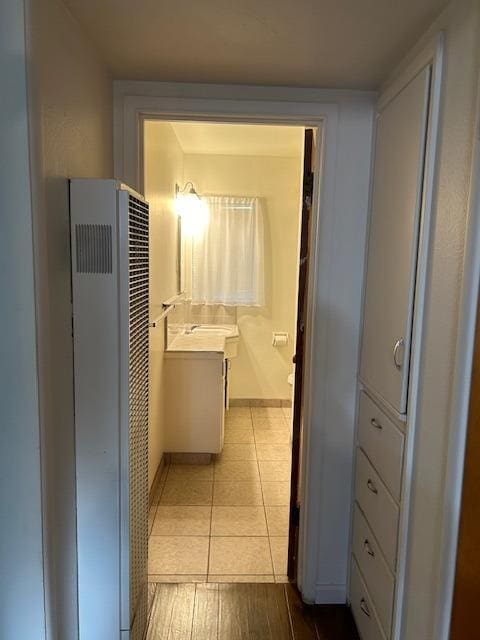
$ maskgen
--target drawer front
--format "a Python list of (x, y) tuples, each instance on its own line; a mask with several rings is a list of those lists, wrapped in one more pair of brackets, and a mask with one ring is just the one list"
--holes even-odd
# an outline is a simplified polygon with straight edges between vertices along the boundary
[(372, 601), (354, 558), (352, 558), (350, 588), (350, 599), (352, 612), (361, 638), (363, 640), (387, 640), (383, 632), (372, 602)]
[(353, 552), (357, 561), (374, 604), (383, 629), (386, 633), (390, 634), (394, 597), (395, 579), (382, 556), (380, 549), (365, 518), (357, 505), (355, 505), (353, 533)]
[(395, 573), (398, 531), (399, 509), (380, 478), (361, 449), (357, 448), (356, 482), (355, 489), (355, 497), (367, 520), (383, 552), (384, 556), (391, 571)]
[(360, 396), (359, 415), (358, 442), (389, 489), (395, 499), (399, 502), (401, 495), (402, 469), (404, 442), (404, 436), (395, 425), (363, 391)]

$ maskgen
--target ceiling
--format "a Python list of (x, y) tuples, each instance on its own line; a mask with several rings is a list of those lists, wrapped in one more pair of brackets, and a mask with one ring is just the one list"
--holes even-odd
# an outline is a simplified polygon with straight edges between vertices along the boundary
[(378, 87), (392, 67), (410, 47), (446, 4), (445, 0), (133, 0), (63, 0), (86, 30), (116, 78), (124, 79), (211, 83), (229, 83), (290, 86), (373, 89)]
[(176, 122), (170, 122), (184, 154), (210, 154), (256, 156), (300, 157), (302, 153), (303, 141), (303, 127), (254, 125)]

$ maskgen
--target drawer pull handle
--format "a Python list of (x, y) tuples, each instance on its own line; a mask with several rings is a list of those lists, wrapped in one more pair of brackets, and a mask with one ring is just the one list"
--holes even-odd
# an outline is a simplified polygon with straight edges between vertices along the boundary
[(375, 557), (375, 554), (371, 547), (371, 546), (368, 539), (365, 539), (364, 542), (364, 547), (366, 551), (371, 557)]
[(371, 617), (371, 615), (367, 604), (364, 598), (363, 597), (360, 601), (360, 608), (364, 614), (368, 617)]
[[(399, 370), (401, 370), (403, 362), (403, 357), (404, 339), (400, 337), (396, 342), (394, 346), (393, 353), (393, 360), (395, 367)], [(399, 356), (400, 351), (401, 353), (401, 360)]]
[(380, 430), (384, 429), (383, 428), (383, 426), (374, 418), (373, 417), (370, 421), (372, 426), (377, 429)]
[(367, 482), (367, 486), (370, 491), (374, 494), (378, 494), (378, 490), (372, 480), (369, 478)]

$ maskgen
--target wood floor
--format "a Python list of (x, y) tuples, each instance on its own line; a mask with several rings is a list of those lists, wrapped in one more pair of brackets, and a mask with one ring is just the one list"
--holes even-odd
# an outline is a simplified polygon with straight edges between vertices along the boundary
[(223, 584), (213, 583), (153, 584), (149, 585), (149, 602), (150, 614), (146, 640), (359, 640), (349, 609), (343, 606), (329, 606), (307, 607), (302, 603), (296, 591), (288, 584)]

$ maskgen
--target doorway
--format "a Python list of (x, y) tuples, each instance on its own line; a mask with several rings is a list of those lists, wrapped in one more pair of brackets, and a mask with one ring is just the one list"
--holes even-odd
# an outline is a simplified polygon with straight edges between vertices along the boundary
[[(300, 243), (305, 254), (309, 217), (300, 234), (302, 215), (310, 212), (312, 197), (311, 167), (313, 132), (309, 130), (308, 158), (304, 155), (305, 127), (145, 120), (144, 125), (144, 192), (151, 205), (151, 300), (154, 318), (157, 309), (163, 317), (151, 330), (150, 483), (151, 488), (149, 581), (159, 582), (286, 582), (290, 530), (290, 578), (295, 576), (298, 517), (298, 487), (301, 411), (297, 410), (294, 431), (292, 407), (294, 380), (303, 369), (301, 353), (305, 323), (306, 268), (299, 282)], [(223, 375), (225, 380), (224, 433), (220, 450), (205, 446), (205, 439), (178, 439), (187, 422), (195, 432), (199, 424), (216, 419), (209, 405), (215, 403), (215, 387), (206, 387), (207, 403), (199, 401), (191, 378), (193, 368), (199, 366), (195, 340), (203, 351), (206, 337), (216, 336), (217, 330), (234, 332), (226, 337)], [(207, 220), (198, 227), (186, 211), (180, 212), (184, 192), (208, 209)], [(308, 208), (303, 207), (305, 159), (308, 165)], [(298, 408), (302, 404), (299, 381), (295, 393)], [(246, 264), (240, 264), (247, 245), (249, 249)], [(177, 403), (178, 387), (182, 387), (182, 399)], [(303, 335), (298, 341), (297, 318)], [(248, 283), (239, 290), (234, 283)], [(221, 239), (230, 246), (217, 246)], [(185, 338), (192, 344), (185, 350)], [(219, 279), (219, 263), (224, 271)]]

